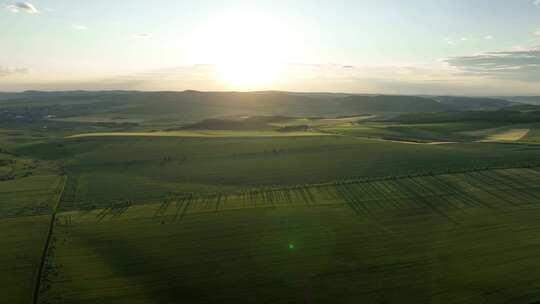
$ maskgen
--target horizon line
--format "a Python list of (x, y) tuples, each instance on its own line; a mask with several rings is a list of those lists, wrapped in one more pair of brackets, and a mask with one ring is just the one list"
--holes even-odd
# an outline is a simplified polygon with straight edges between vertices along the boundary
[(0, 94), (21, 94), (33, 92), (40, 93), (73, 93), (77, 92), (94, 93), (117, 92), (149, 93), (185, 93), (189, 92), (204, 93), (243, 93), (247, 94), (252, 93), (279, 93), (302, 94), (315, 94), (344, 95), (365, 95), (388, 96), (398, 96), (435, 97), (439, 96), (442, 97), (446, 96), (451, 97), (497, 98), (506, 97), (538, 97), (540, 94), (520, 94), (498, 95), (488, 95), (472, 94), (468, 95), (458, 94), (397, 94), (375, 93), (364, 93), (338, 92), (312, 91), (263, 90), (244, 91), (236, 90), (195, 90), (191, 89), (179, 90), (136, 90), (120, 89), (98, 90), (79, 89), (63, 90), (31, 90), (13, 91), (0, 91)]

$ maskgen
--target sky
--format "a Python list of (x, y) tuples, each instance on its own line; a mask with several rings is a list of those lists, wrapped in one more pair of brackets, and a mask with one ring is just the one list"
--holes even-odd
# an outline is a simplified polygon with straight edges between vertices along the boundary
[(139, 0), (31, 0), (24, 2), (0, 0), (0, 91), (45, 90), (101, 90), (116, 89), (139, 90), (236, 90), (241, 91), (268, 90), (400, 94), (493, 95), (540, 95), (540, 0), (297, 0), (293, 1), (271, 0), (182, 0), (143, 1)]

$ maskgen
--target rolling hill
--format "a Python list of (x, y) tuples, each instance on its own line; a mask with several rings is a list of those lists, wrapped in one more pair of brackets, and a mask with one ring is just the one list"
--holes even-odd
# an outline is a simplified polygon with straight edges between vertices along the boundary
[(425, 113), (453, 111), (497, 109), (511, 105), (508, 101), (496, 99), (470, 98), (401, 96), (383, 95), (355, 95), (312, 93), (264, 92), (204, 92), (194, 91), (172, 92), (103, 91), (90, 92), (86, 91), (50, 92), (29, 91), (20, 93), (3, 94), (0, 98), (0, 114), (4, 117), (31, 116), (35, 120), (52, 114), (56, 119), (67, 119), (71, 121), (116, 122), (139, 122), (160, 123), (167, 122), (188, 123), (210, 118), (247, 115), (251, 116), (270, 115), (314, 117), (330, 117), (361, 114), (374, 114), (393, 115), (403, 113)]

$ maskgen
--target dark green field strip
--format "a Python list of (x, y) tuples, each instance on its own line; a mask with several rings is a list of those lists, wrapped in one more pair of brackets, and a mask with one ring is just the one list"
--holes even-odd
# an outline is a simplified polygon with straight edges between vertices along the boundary
[(40, 188), (24, 190), (6, 191), (4, 191), (0, 192), (0, 196), (1, 196), (5, 198), (12, 196), (39, 196), (43, 196), (43, 194), (47, 193), (51, 190), (48, 186), (47, 188)]
[(529, 144), (540, 144), (540, 127), (539, 125), (535, 125), (524, 138), (520, 139), (520, 143), (521, 142)]
[(500, 181), (505, 181), (505, 185), (512, 189), (516, 189), (520, 190), (519, 197), (523, 201), (532, 201), (530, 200), (536, 201), (540, 200), (540, 197), (538, 191), (540, 190), (540, 186), (537, 184), (533, 186), (528, 186), (515, 181), (515, 176), (510, 177), (506, 177), (503, 175), (499, 174), (495, 177)]
[(29, 192), (40, 191), (48, 190), (55, 187), (57, 182), (57, 175), (47, 175), (43, 176), (38, 176), (30, 177), (22, 179), (18, 179), (9, 181), (4, 181), (0, 182), (0, 195), (18, 195)]
[[(145, 202), (157, 207), (153, 216), (168, 221), (181, 220), (186, 214), (214, 212), (246, 208), (266, 208), (294, 206), (313, 206), (335, 204), (346, 204), (358, 215), (368, 215), (373, 212), (379, 212), (390, 209), (420, 207), (439, 215), (450, 221), (455, 221), (447, 214), (453, 211), (479, 207), (496, 209), (510, 205), (540, 204), (540, 174), (533, 169), (523, 168), (521, 169), (503, 169), (451, 174), (396, 178), (389, 178), (371, 181), (355, 181), (262, 190), (253, 190), (234, 193), (185, 194), (173, 195), (160, 199), (160, 203)], [(137, 203), (133, 201), (119, 201), (111, 204), (106, 208), (96, 209), (94, 205), (84, 209), (93, 214), (101, 220), (120, 217)]]
[(2, 292), (0, 299), (0, 303), (12, 304), (15, 303), (23, 303), (28, 304), (32, 302), (32, 292), (37, 276), (37, 272), (44, 242), (46, 238), (47, 228), (50, 218), (48, 215), (35, 216), (0, 219), (0, 284)]
[(57, 215), (67, 183), (67, 176), (62, 176), (55, 191), (51, 206), (51, 213), (47, 230), (46, 238), (42, 245), (42, 250), (38, 264), (36, 268), (37, 269), (33, 287), (32, 290), (32, 304), (47, 303), (47, 301), (44, 294), (48, 291), (50, 283), (50, 271), (55, 268), (48, 262), (50, 251), (55, 249), (56, 243), (56, 237), (54, 234), (54, 229), (57, 222)]
[[(486, 261), (501, 261), (521, 269), (538, 260), (540, 256), (539, 226), (532, 215), (540, 212), (540, 201), (537, 197), (540, 174), (537, 170), (524, 168), (493, 170), (454, 174), (398, 178), (362, 182), (356, 181), (276, 189), (243, 191), (233, 194), (193, 194), (167, 197), (161, 204), (133, 205), (129, 202), (118, 203), (106, 209), (62, 214), (55, 239), (58, 247), (49, 253), (46, 299), (55, 302), (75, 300), (82, 303), (94, 301), (156, 303), (186, 297), (191, 302), (250, 302), (252, 289), (276, 302), (301, 301), (307, 289), (316, 297), (328, 301), (328, 294), (291, 284), (290, 277), (307, 276), (300, 281), (315, 286), (335, 287), (344, 284), (362, 292), (350, 292), (352, 297), (376, 301), (395, 288), (407, 294), (414, 289), (420, 296), (410, 296), (418, 301), (434, 299), (442, 303), (490, 299), (497, 303), (501, 299), (520, 297), (535, 299), (538, 295), (524, 290), (522, 285), (492, 279), (491, 275), (505, 270), (496, 264), (484, 269)], [(280, 240), (280, 246), (301, 246), (312, 253), (302, 259), (310, 261), (287, 260), (271, 240), (291, 234), (293, 229), (308, 230), (307, 234), (320, 237), (310, 245)], [(344, 270), (339, 262), (324, 272), (314, 271), (321, 249), (338, 261), (345, 256), (351, 262), (365, 266)], [(350, 231), (340, 231), (338, 235), (347, 238), (349, 251), (336, 251), (340, 244), (323, 238), (343, 224), (344, 216)], [(476, 276), (497, 287), (479, 292), (482, 288), (460, 291), (463, 283)], [(249, 268), (252, 260), (262, 260), (266, 272), (273, 277), (289, 273), (277, 283)], [(263, 240), (268, 248), (253, 253), (251, 237)], [(262, 214), (297, 214), (293, 219), (271, 216), (262, 221), (254, 219)], [(289, 287), (290, 293), (263, 293), (262, 289), (278, 290), (282, 283)], [(226, 282), (239, 280), (237, 272), (228, 267), (243, 267), (240, 284), (232, 285)], [(507, 245), (516, 235), (527, 244), (516, 247)], [(489, 244), (479, 236), (473, 240), (467, 240), (469, 233), (490, 237)], [(504, 244), (492, 238), (505, 233), (509, 234)], [(427, 243), (407, 242), (411, 234)], [(207, 287), (218, 291), (212, 297), (203, 292)], [(89, 260), (92, 267), (77, 264), (82, 259)], [(504, 293), (505, 282), (515, 293)], [(469, 263), (469, 267), (453, 265), (459, 261)], [(520, 280), (521, 284), (533, 285), (537, 282)], [(296, 263), (307, 265), (305, 270), (296, 267)], [(377, 262), (378, 258), (386, 255), (388, 260)], [(229, 220), (241, 215), (244, 220)], [(441, 254), (452, 258), (435, 258)], [(144, 244), (157, 249), (141, 248)], [(516, 215), (520, 218), (518, 227), (515, 221)], [(461, 249), (461, 241), (469, 246)], [(356, 239), (362, 230), (363, 238)], [(536, 253), (525, 254), (525, 249)], [(399, 250), (392, 255), (390, 249)], [(184, 241), (188, 234), (191, 241)], [(279, 225), (271, 229), (267, 225)], [(248, 282), (260, 282), (253, 286)]]
[(77, 188), (79, 176), (77, 175), (68, 175), (66, 180), (65, 189), (62, 198), (61, 206), (63, 210), (74, 208), (77, 202)]
[(107, 207), (119, 203), (130, 202), (134, 204), (154, 203), (162, 200), (171, 193), (183, 192), (183, 190), (189, 190), (200, 189), (200, 193), (222, 192), (234, 192), (236, 188), (206, 185), (197, 185), (191, 184), (187, 189), (183, 183), (163, 182), (136, 177), (138, 176), (125, 176), (113, 173), (105, 177), (91, 174), (71, 175), (66, 189), (66, 193), (62, 206), (63, 210), (75, 210)]
[[(356, 210), (364, 210), (393, 207), (403, 207), (403, 201), (412, 201), (418, 204), (423, 205), (439, 213), (447, 209), (459, 209), (465, 207), (483, 206), (491, 208), (509, 203), (519, 197), (523, 203), (535, 203), (540, 202), (538, 195), (540, 177), (536, 175), (530, 175), (531, 169), (516, 169), (514, 170), (495, 170), (460, 174), (431, 176), (380, 181), (364, 183), (354, 183), (337, 186), (338, 192), (346, 202), (358, 204)], [(486, 178), (493, 178), (502, 175), (509, 175), (513, 178), (522, 181), (509, 186), (505, 180), (489, 180), (490, 184), (486, 185)], [(315, 189), (323, 189), (326, 187), (322, 186)], [(453, 181), (460, 180), (461, 184)], [(477, 184), (476, 188), (470, 186)], [(462, 185), (467, 180), (468, 184)]]
[(478, 143), (447, 145), (418, 145), (373, 141), (344, 137), (321, 137), (315, 138), (191, 139), (157, 138), (144, 139), (136, 138), (104, 138), (89, 140), (73, 140), (46, 144), (29, 147), (21, 152), (35, 158), (48, 159), (52, 154), (64, 164), (66, 173), (77, 180), (70, 188), (74, 190), (66, 198), (65, 210), (95, 207), (106, 207), (113, 203), (128, 201), (139, 203), (158, 200), (172, 193), (229, 193), (245, 189), (283, 188), (303, 184), (327, 183), (335, 180), (373, 178), (433, 172), (437, 173), (452, 172), (474, 168), (493, 168), (501, 166), (514, 167), (538, 162), (539, 147), (533, 146)]
[(315, 303), (531, 303), (540, 299), (540, 274), (530, 270), (540, 263), (540, 205), (530, 204), (520, 206), (502, 205), (497, 209), (478, 207), (446, 211), (459, 225), (454, 224), (420, 203), (404, 208), (374, 209), (368, 214), (357, 216), (346, 204), (303, 206), (294, 203), (290, 208), (261, 208), (186, 214), (182, 221), (162, 223), (153, 213), (160, 208), (152, 205), (132, 207), (120, 217), (101, 221), (72, 213), (63, 214), (57, 229), (58, 246), (50, 258), (56, 267), (48, 299), (53, 303), (160, 303), (177, 302), (200, 303), (301, 303), (310, 300)]
[[(537, 186), (526, 187), (522, 183), (514, 184), (505, 179), (501, 179), (500, 174), (492, 171), (489, 175), (485, 172), (476, 172), (471, 175), (476, 179), (476, 184), (481, 183), (481, 187), (482, 186), (488, 190), (484, 190), (494, 196), (499, 197), (508, 202), (517, 203), (526, 202), (531, 200), (537, 200), (537, 198), (533, 196), (528, 195), (527, 192), (535, 189)], [(522, 182), (525, 183), (526, 179)], [(510, 193), (513, 196), (509, 196)]]
[[(497, 128), (512, 128), (512, 126), (505, 123), (497, 122), (476, 122), (470, 121), (467, 122), (429, 123), (406, 124), (394, 123), (373, 123), (347, 124), (337, 125), (322, 127), (323, 131), (328, 131), (335, 134), (340, 134), (362, 138), (383, 138), (407, 141), (419, 142), (442, 141), (466, 141), (470, 142), (485, 138), (488, 131)], [(527, 125), (522, 128), (533, 127), (532, 132), (535, 126)]]
[(55, 191), (58, 187), (60, 180), (59, 175), (42, 175), (18, 179), (11, 181), (0, 182), (0, 218), (47, 214), (51, 213), (51, 206)]

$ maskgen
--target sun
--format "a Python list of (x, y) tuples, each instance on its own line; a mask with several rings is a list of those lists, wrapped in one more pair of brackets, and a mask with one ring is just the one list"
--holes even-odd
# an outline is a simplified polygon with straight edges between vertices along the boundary
[(262, 89), (267, 88), (273, 84), (279, 76), (280, 72), (280, 66), (278, 63), (266, 62), (255, 60), (251, 61), (247, 60), (243, 60), (239, 61), (234, 61), (217, 64), (217, 71), (219, 79), (230, 88), (239, 90)]
[(229, 89), (242, 90), (268, 89), (279, 78), (292, 46), (290, 34), (286, 21), (266, 13), (246, 11), (230, 11), (212, 17), (198, 30), (193, 45), (194, 60), (198, 62), (207, 62), (215, 64), (217, 80)]

